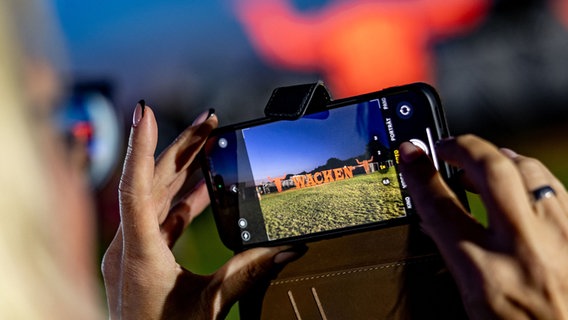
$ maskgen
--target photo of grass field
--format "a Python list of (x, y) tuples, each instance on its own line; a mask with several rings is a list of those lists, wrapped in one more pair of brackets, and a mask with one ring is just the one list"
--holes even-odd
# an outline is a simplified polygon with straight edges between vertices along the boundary
[[(404, 207), (395, 170), (392, 168), (386, 173), (375, 172), (370, 174), (359, 175), (349, 179), (307, 188), (263, 195), (260, 205), (264, 216), (268, 237), (272, 240), (313, 233), (362, 224), (381, 221), (405, 216)], [(390, 184), (385, 186), (382, 182), (384, 178), (390, 179)]]

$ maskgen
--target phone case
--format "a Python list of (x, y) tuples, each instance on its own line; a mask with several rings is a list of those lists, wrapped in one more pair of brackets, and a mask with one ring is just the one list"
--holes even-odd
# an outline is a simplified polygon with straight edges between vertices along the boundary
[[(352, 234), (307, 244), (308, 251), (299, 259), (287, 265), (272, 279), (260, 284), (239, 301), (241, 319), (434, 319), (467, 319), (456, 287), (435, 246), (419, 229), (417, 224), (411, 223), (385, 228)], [(279, 88), (275, 90), (265, 110), (266, 116), (271, 118), (296, 119), (302, 116), (308, 108), (314, 110), (331, 101), (331, 96), (321, 81), (313, 84)], [(428, 89), (426, 84), (415, 84)]]
[(414, 225), (405, 225), (355, 234), (308, 244), (308, 250), (304, 256), (288, 265), (271, 281), (259, 286), (240, 301), (241, 319), (467, 319), (457, 290), (453, 281), (435, 247)]

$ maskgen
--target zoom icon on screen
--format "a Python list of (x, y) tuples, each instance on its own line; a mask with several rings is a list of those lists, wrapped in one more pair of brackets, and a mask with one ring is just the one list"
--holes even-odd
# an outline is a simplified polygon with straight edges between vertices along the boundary
[(402, 102), (398, 104), (397, 109), (397, 114), (400, 118), (405, 119), (409, 119), (413, 114), (413, 108), (411, 104), (407, 102)]

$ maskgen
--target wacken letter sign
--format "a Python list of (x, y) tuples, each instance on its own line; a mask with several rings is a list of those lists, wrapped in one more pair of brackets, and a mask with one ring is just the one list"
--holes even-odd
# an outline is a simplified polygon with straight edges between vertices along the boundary
[[(300, 189), (319, 185), (330, 182), (342, 180), (349, 179), (353, 177), (353, 170), (356, 168), (352, 166), (343, 166), (345, 167), (326, 170), (313, 173), (314, 174), (296, 175), (291, 177), (290, 180), (292, 180), (294, 184), (296, 189)], [(283, 181), (286, 180), (286, 176), (275, 178), (268, 178), (276, 187), (278, 192), (282, 192)]]

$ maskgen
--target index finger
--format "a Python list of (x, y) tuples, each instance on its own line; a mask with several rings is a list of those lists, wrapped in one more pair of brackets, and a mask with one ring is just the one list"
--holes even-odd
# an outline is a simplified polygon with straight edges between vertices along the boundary
[[(175, 184), (176, 180), (184, 180), (186, 171), (190, 166), (207, 139), (212, 130), (218, 126), (218, 120), (214, 113), (214, 108), (202, 113), (195, 122), (181, 133), (172, 144), (167, 147), (159, 156), (156, 162), (155, 183), (155, 187), (159, 188), (170, 187)], [(179, 186), (172, 188), (176, 190)]]

